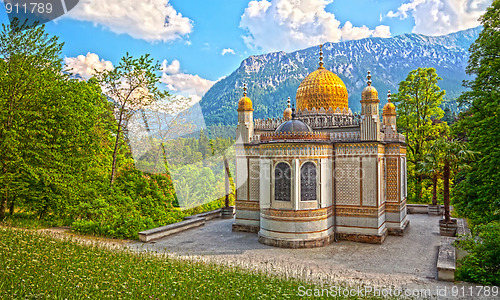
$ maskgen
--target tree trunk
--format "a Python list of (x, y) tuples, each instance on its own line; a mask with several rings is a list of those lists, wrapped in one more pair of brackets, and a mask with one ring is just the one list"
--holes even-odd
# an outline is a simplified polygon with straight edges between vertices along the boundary
[(437, 174), (434, 174), (432, 180), (433, 186), (433, 190), (432, 205), (437, 205), (437, 184), (438, 178)]
[(414, 195), (416, 199), (415, 200), (419, 203), (423, 202), (422, 201), (423, 191), (423, 174), (418, 174), (420, 175), (415, 176), (415, 195)]
[(15, 198), (13, 197), (10, 203), (9, 212), (11, 216), (14, 214), (15, 202)]
[(7, 201), (5, 197), (1, 197), (0, 202), (0, 221), (2, 221), (4, 219), (5, 215)]
[(450, 170), (450, 163), (449, 161), (445, 161), (444, 165), (443, 180), (444, 181), (443, 186), (444, 205), (445, 213), (445, 221), (448, 222), (450, 221), (450, 205), (449, 190)]
[(113, 154), (112, 168), (111, 172), (110, 183), (110, 187), (112, 187), (114, 180), (116, 169), (116, 159), (118, 148), (120, 135), (121, 129), (121, 125), (123, 118), (123, 112), (121, 112), (120, 115), (118, 123), (118, 128), (115, 143)]
[(110, 183), (110, 187), (113, 185), (115, 173), (116, 167), (116, 160), (117, 152), (119, 141), (120, 132), (118, 131), (116, 138), (113, 154), (112, 168), (111, 172)]
[(225, 207), (229, 207), (229, 184), (230, 186), (229, 177), (229, 166), (228, 161), (226, 157), (224, 157), (225, 175), (225, 195), (226, 193), (225, 200)]

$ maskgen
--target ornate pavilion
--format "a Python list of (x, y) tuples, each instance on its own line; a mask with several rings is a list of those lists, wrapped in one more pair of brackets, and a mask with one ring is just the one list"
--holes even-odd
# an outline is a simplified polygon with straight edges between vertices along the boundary
[(239, 100), (236, 154), (236, 214), (233, 231), (257, 232), (260, 243), (281, 247), (296, 248), (324, 246), (336, 240), (348, 240), (372, 243), (382, 243), (388, 234), (401, 236), (408, 224), (406, 209), (407, 182), (405, 137), (397, 132), (395, 106), (390, 101), (390, 92), (380, 120), (378, 91), (371, 84), (371, 77), (369, 71), (367, 85), (362, 92), (361, 114), (353, 114), (348, 105), (348, 94), (345, 85), (337, 75), (323, 67), (321, 45), (319, 68), (307, 76), (298, 87), (296, 98), (297, 111), (290, 107), (290, 98), (281, 119), (253, 119), (252, 101), (247, 95), (245, 86), (243, 97)]

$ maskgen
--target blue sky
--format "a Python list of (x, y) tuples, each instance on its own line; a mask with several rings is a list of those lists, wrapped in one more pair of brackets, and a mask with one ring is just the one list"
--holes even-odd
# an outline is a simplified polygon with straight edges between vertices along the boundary
[[(93, 68), (107, 68), (116, 63), (127, 52), (137, 56), (147, 52), (164, 64), (165, 70), (162, 79), (166, 87), (173, 92), (198, 99), (220, 78), (228, 75), (238, 67), (242, 60), (251, 55), (277, 51), (290, 52), (323, 43), (363, 38), (373, 36), (388, 37), (411, 32), (433, 35), (440, 35), (474, 27), (479, 24), (477, 20), (492, 0), (287, 0), (236, 1), (232, 0), (145, 0), (140, 1), (124, 0), (82, 0), (68, 15), (46, 24), (47, 31), (60, 37), (65, 43), (63, 54), (68, 65), (85, 77), (91, 76)], [(1, 5), (0, 16), (2, 23), (8, 22), (5, 10)]]

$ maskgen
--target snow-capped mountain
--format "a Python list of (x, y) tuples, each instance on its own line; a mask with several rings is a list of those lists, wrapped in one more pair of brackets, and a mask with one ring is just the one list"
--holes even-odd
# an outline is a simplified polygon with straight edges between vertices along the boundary
[[(445, 98), (451, 99), (458, 97), (463, 90), (462, 81), (468, 78), (465, 72), (469, 55), (468, 48), (476, 40), (481, 28), (471, 29), (442, 36), (434, 37), (417, 34), (405, 34), (390, 38), (368, 38), (360, 40), (324, 44), (324, 67), (338, 75), (346, 85), (349, 95), (349, 107), (355, 112), (360, 110), (361, 92), (365, 85), (367, 71), (371, 71), (373, 85), (377, 88), (382, 105), (386, 103), (387, 91), (397, 92), (398, 83), (406, 78), (410, 71), (419, 67), (433, 67), (442, 79), (438, 85), (447, 92)], [(317, 46), (289, 53), (279, 52), (247, 57), (231, 75), (216, 83), (204, 96), (200, 102), (207, 125), (220, 124), (235, 125), (237, 118), (237, 103), (242, 94), (243, 82), (248, 85), (248, 96), (253, 100), (254, 118), (280, 117), (286, 107), (287, 97), (291, 97), (293, 104), (298, 85), (309, 73), (317, 69), (319, 60), (319, 47)]]

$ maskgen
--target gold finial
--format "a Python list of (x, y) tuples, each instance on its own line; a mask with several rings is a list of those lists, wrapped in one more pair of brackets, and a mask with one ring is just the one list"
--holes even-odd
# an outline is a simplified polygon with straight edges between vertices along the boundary
[(368, 87), (369, 85), (370, 87), (372, 82), (371, 79), (371, 75), (370, 71), (368, 71), (367, 80)]
[(245, 98), (247, 95), (247, 90), (246, 83), (244, 83), (243, 88), (243, 92), (244, 90), (243, 95)]
[(290, 97), (288, 97), (288, 108), (290, 108), (290, 104), (291, 102)]
[(319, 61), (320, 68), (323, 68), (323, 52), (322, 50), (323, 46), (322, 44), (318, 45), (320, 46), (320, 53), (319, 51), (320, 57), (320, 63)]
[(391, 102), (391, 92), (392, 91), (388, 90), (387, 98), (389, 103)]

